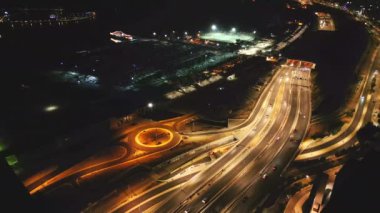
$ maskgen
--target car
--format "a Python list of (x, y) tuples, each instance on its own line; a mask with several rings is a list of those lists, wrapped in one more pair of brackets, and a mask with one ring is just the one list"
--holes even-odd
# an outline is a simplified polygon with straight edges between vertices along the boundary
[(262, 179), (264, 180), (267, 179), (268, 175), (267, 173), (266, 173), (262, 175)]
[(203, 204), (207, 203), (207, 198), (203, 198), (202, 201)]

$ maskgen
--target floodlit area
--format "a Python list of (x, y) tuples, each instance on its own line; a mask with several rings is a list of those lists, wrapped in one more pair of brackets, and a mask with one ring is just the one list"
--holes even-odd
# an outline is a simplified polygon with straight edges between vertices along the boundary
[(255, 40), (255, 38), (254, 36), (247, 33), (243, 33), (227, 32), (210, 32), (200, 36), (202, 37), (199, 38), (206, 40), (221, 42), (228, 43), (236, 43), (237, 41), (241, 41), (250, 42)]
[(266, 52), (268, 48), (272, 47), (274, 45), (274, 41), (272, 40), (264, 40), (248, 47), (244, 48), (240, 50), (239, 49), (239, 54), (244, 55), (255, 55), (261, 52)]
[(321, 12), (316, 12), (315, 14), (318, 18), (318, 30), (325, 31), (334, 31), (336, 30), (334, 21), (330, 14)]

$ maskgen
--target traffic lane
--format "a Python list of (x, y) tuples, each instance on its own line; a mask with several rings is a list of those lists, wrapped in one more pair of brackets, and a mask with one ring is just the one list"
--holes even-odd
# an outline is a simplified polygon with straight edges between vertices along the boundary
[[(318, 159), (322, 157), (326, 157), (334, 154), (341, 150), (343, 150), (347, 149), (351, 147), (358, 141), (356, 137), (357, 136), (354, 136), (348, 140), (344, 145), (340, 146), (335, 149), (325, 152), (324, 152), (321, 154), (306, 159), (309, 160), (313, 160)], [(375, 105), (372, 101), (369, 106), (369, 109), (366, 114), (364, 120), (363, 125), (371, 120), (371, 112), (374, 108)], [(339, 141), (335, 142), (338, 143)]]
[[(195, 177), (199, 180), (203, 180), (205, 179), (207, 180), (202, 182), (207, 182), (211, 178), (207, 178), (205, 178), (211, 176), (212, 178), (213, 174), (217, 174), (226, 163), (231, 161), (236, 155), (235, 153), (231, 152), (230, 152), (226, 154), (228, 155), (222, 157), (222, 159), (212, 166), (206, 172), (201, 174), (197, 177)], [(202, 184), (198, 182), (197, 184), (191, 184), (193, 185), (187, 188), (191, 188), (189, 189), (182, 189), (187, 192), (188, 192), (185, 197), (182, 193), (181, 193), (173, 199), (166, 206), (168, 207), (168, 211), (174, 206), (179, 205), (182, 201), (186, 199), (189, 194), (193, 194), (200, 185), (205, 185), (204, 183)], [(276, 100), (273, 96), (272, 101)], [(245, 143), (239, 143), (242, 145)], [(279, 83), (278, 81), (277, 84)]]
[[(268, 134), (268, 138), (271, 142), (269, 149), (265, 151), (260, 159), (247, 159), (250, 160), (255, 160), (255, 166), (243, 177), (239, 180), (239, 184), (234, 185), (219, 198), (218, 202), (214, 203), (212, 207), (208, 209), (212, 211), (214, 210), (219, 211), (223, 209), (227, 205), (225, 204), (232, 205), (236, 199), (241, 197), (242, 193), (252, 184), (252, 180), (261, 180), (263, 174), (268, 173), (270, 174), (273, 167), (275, 166), (272, 161), (273, 158), (276, 154), (277, 150), (280, 150), (283, 146), (287, 139), (287, 133), (291, 134), (286, 130), (290, 129), (293, 124), (293, 119), (297, 113), (297, 108), (293, 106), (291, 111), (287, 118), (285, 125), (277, 134)], [(295, 90), (293, 99), (297, 99), (298, 94)], [(295, 100), (291, 105), (291, 106), (299, 101)], [(279, 120), (276, 122), (282, 123), (283, 121)], [(279, 141), (276, 137), (280, 137)]]
[[(240, 180), (248, 173), (252, 171), (246, 169), (250, 169), (250, 167), (257, 166), (258, 163), (250, 159), (245, 158), (235, 167), (234, 167), (232, 171), (228, 173), (228, 175), (223, 177), (223, 179), (219, 179), (217, 183), (212, 185), (212, 188), (207, 190), (205, 195), (197, 197), (197, 200), (192, 201), (196, 206), (193, 205), (189, 208), (198, 212), (203, 208), (202, 201), (198, 201), (205, 198), (208, 200), (214, 199), (218, 199), (219, 195), (225, 195), (225, 190), (229, 190), (229, 186), (235, 186), (235, 184), (241, 185), (242, 181)], [(256, 158), (261, 155), (262, 151), (267, 147), (267, 143), (261, 143), (263, 147), (259, 147), (252, 152), (251, 156), (255, 156), (253, 157)]]
[(60, 185), (66, 183), (75, 183), (76, 178), (84, 174), (103, 168), (108, 167), (108, 166), (122, 162), (129, 158), (130, 149), (126, 147), (122, 147), (124, 152), (121, 156), (117, 156), (111, 159), (106, 160), (102, 162), (102, 160), (94, 165), (87, 165), (88, 163), (82, 168), (75, 165), (61, 172), (57, 171), (31, 184), (28, 188), (31, 194), (37, 193), (48, 188), (56, 188)]
[[(213, 186), (215, 186), (215, 184), (213, 181)], [(241, 161), (239, 159), (236, 159), (237, 162), (238, 160)], [(226, 170), (227, 170), (230, 168), (228, 167)], [(230, 172), (227, 174), (232, 174)], [(241, 145), (242, 147), (245, 145)], [(246, 151), (246, 149), (243, 150)], [(217, 179), (220, 180), (220, 179), (221, 178)], [(234, 168), (236, 167), (231, 167)], [(228, 178), (230, 178), (229, 176)], [(204, 188), (203, 190), (205, 190)], [(227, 161), (228, 161), (228, 160), (227, 159)], [(226, 168), (226, 167), (225, 166), (225, 168)], [(223, 177), (224, 177), (224, 176), (223, 175)], [(198, 191), (198, 193), (199, 193), (199, 192)]]
[(360, 105), (356, 114), (356, 115), (353, 120), (349, 127), (348, 127), (346, 131), (329, 141), (318, 146), (315, 146), (311, 148), (307, 149), (306, 149), (301, 153), (304, 154), (305, 154), (317, 151), (328, 147), (342, 140), (352, 133), (352, 131), (354, 131), (361, 119), (363, 115), (363, 110), (365, 106), (365, 104), (364, 103), (360, 103)]
[[(299, 118), (303, 118), (300, 120), (304, 122), (299, 122), (297, 120), (297, 124), (298, 124), (296, 128), (299, 128), (301, 132), (302, 131), (306, 132), (307, 127), (306, 127), (305, 123), (307, 124), (309, 122), (305, 122), (306, 120), (310, 119), (310, 116), (307, 116), (309, 117), (305, 119), (305, 118), (299, 116)], [(310, 104), (302, 104), (302, 110), (306, 112), (307, 112), (308, 108), (309, 110), (311, 109)], [(310, 92), (308, 92), (309, 91), (302, 89), (307, 92), (301, 95), (302, 98), (305, 99), (306, 96), (306, 100), (306, 102), (308, 98), (310, 100), (308, 97), (309, 96), (310, 98)], [(281, 160), (280, 162), (278, 158), (272, 162), (272, 165), (277, 165), (281, 165)], [(295, 144), (290, 142), (290, 145), (295, 147), (296, 149), (298, 146), (298, 144)], [(303, 126), (305, 128), (304, 130), (300, 129), (300, 126)], [(302, 102), (303, 103), (305, 103), (305, 100), (303, 100), (301, 100), (299, 104)], [(277, 170), (281, 171), (281, 169), (279, 169)], [(279, 168), (282, 167), (280, 166), (279, 166)], [(287, 162), (286, 159), (285, 162)], [(294, 156), (293, 157), (294, 159)], [(286, 163), (285, 164), (286, 166)], [(240, 198), (241, 200), (241, 197)]]
[[(320, 150), (321, 149), (326, 148), (338, 142), (343, 139), (348, 135), (349, 135), (351, 130), (352, 132), (356, 127), (357, 124), (362, 116), (363, 110), (365, 104), (361, 102), (360, 98), (358, 102), (359, 104), (357, 108), (356, 106), (356, 111), (355, 116), (348, 130), (343, 133), (345, 135), (335, 139), (333, 139), (330, 141), (325, 143), (318, 146), (312, 147), (303, 151), (302, 154)], [(363, 91), (361, 97), (367, 97), (368, 94), (370, 94), (370, 89), (371, 85), (369, 84), (369, 80), (374, 68), (376, 67), (378, 62), (380, 58), (380, 54), (378, 53), (378, 49), (376, 49), (373, 53), (373, 60), (369, 63), (373, 63), (370, 66), (369, 71), (365, 85), (363, 85), (362, 89)], [(357, 116), (356, 116), (359, 112), (361, 114)]]
[[(197, 196), (197, 198), (192, 200), (191, 203), (197, 203), (195, 204), (201, 203), (202, 197), (213, 197), (213, 194), (220, 192), (222, 188), (226, 186), (226, 183), (231, 182), (236, 176), (236, 175), (246, 167), (245, 163), (245, 159), (242, 159), (243, 163), (238, 164), (235, 168), (231, 171), (227, 173), (230, 175), (224, 176), (215, 183), (214, 182), (210, 188), (212, 189), (207, 189), (207, 191), (206, 195), (201, 196)], [(257, 157), (267, 145), (267, 143), (260, 143), (259, 147), (256, 147), (250, 155), (250, 156)], [(278, 129), (279, 128), (276, 128), (270, 127), (269, 134), (267, 132), (266, 136), (273, 137)], [(282, 123), (277, 121), (282, 120), (281, 116), (284, 117), (286, 113), (280, 113), (280, 116), (276, 118), (276, 119), (278, 126)], [(193, 209), (191, 210), (193, 211), (199, 211), (199, 208), (193, 205), (193, 206), (187, 208)], [(268, 137), (261, 140), (264, 141), (268, 141)], [(282, 107), (281, 108), (286, 110), (286, 108), (280, 103)], [(251, 140), (254, 138), (253, 136), (249, 139)], [(290, 97), (289, 93), (288, 91), (288, 96)], [(200, 208), (203, 206), (199, 206)], [(191, 204), (186, 204), (189, 205)]]
[(248, 119), (242, 124), (237, 126), (230, 129), (221, 130), (217, 130), (211, 131), (188, 134), (186, 134), (190, 136), (195, 135), (203, 135), (214, 134), (223, 132), (228, 131), (233, 131), (242, 128), (250, 123), (256, 118), (258, 113), (262, 107), (263, 104), (267, 98), (277, 94), (271, 90), (271, 88), (275, 88), (276, 84), (278, 86), (277, 82), (281, 75), (282, 75), (287, 72), (289, 68), (285, 68), (281, 67), (278, 71), (272, 78), (270, 82), (266, 87), (263, 92), (260, 96), (253, 110), (250, 114)]
[(159, 193), (164, 192), (170, 190), (170, 189), (186, 182), (191, 179), (194, 175), (189, 175), (180, 178), (174, 181), (169, 182), (163, 185), (152, 190), (150, 190), (137, 198), (127, 203), (121, 207), (116, 210), (115, 212), (125, 212), (130, 211), (137, 207), (137, 211), (138, 210), (140, 205), (140, 210), (148, 207), (152, 206), (161, 200), (162, 200), (162, 197), (158, 197), (154, 199), (150, 199)]
[[(288, 139), (291, 133), (290, 131), (286, 131), (287, 136), (286, 140), (282, 140), (282, 143), (276, 146), (273, 146), (271, 150), (267, 156), (267, 161), (270, 162), (265, 170), (269, 174), (266, 180), (262, 180), (262, 176), (256, 176), (247, 180), (248, 182), (252, 182), (251, 185), (246, 188), (243, 193), (241, 193), (235, 201), (233, 197), (227, 198), (233, 200), (233, 202), (230, 207), (231, 212), (236, 212), (237, 205), (243, 205), (242, 199), (246, 201), (249, 199), (250, 202), (245, 204), (245, 208), (253, 205), (257, 205), (267, 194), (268, 196), (271, 191), (267, 190), (263, 191), (257, 190), (257, 185), (266, 184), (272, 185), (274, 183), (270, 180), (275, 176), (279, 176), (281, 172), (282, 168), (286, 166), (288, 161), (281, 159), (281, 162), (278, 158), (279, 153), (283, 152), (285, 145), (289, 144), (294, 147), (292, 149), (297, 150), (298, 145), (293, 143), (288, 143)], [(295, 121), (288, 120), (289, 125), (293, 126)], [(277, 166), (277, 169), (273, 171), (271, 168), (273, 166)], [(250, 193), (258, 193), (255, 197)], [(238, 212), (244, 212), (240, 208)], [(297, 111), (294, 112), (297, 113)]]
[[(281, 172), (281, 169), (277, 169), (272, 175), (268, 176), (267, 181), (263, 181), (257, 180), (256, 184), (252, 185), (245, 195), (244, 197), (248, 197), (247, 198), (244, 204), (241, 199), (239, 202), (235, 202), (236, 205), (234, 207), (230, 212), (248, 212), (256, 208), (256, 205), (260, 202), (262, 198), (266, 198), (262, 194), (274, 190), (276, 185), (282, 181), (280, 176)], [(299, 142), (295, 143), (290, 141), (289, 140), (281, 150), (280, 154), (276, 156), (275, 160), (280, 166), (278, 167), (283, 167), (295, 157), (294, 153), (296, 153), (298, 149)], [(305, 123), (305, 119), (299, 116), (297, 121), (297, 128), (298, 128), (306, 134), (307, 126)], [(311, 110), (311, 106), (308, 104), (303, 104), (302, 107), (304, 111)], [(304, 93), (303, 97), (307, 97), (308, 100), (310, 97), (309, 93)], [(301, 102), (308, 101), (303, 98)], [(306, 119), (310, 121), (310, 116)]]
[[(227, 192), (229, 193), (224, 193), (231, 196), (232, 197), (231, 195), (235, 194), (233, 193)], [(234, 190), (239, 192), (242, 190), (238, 189), (236, 190)], [(274, 135), (274, 133), (270, 133), (269, 135)], [(230, 199), (228, 198), (225, 200), (227, 201)], [(295, 85), (299, 84), (300, 83), (295, 83)], [(222, 203), (225, 203), (225, 201), (222, 201)], [(290, 117), (294, 116), (295, 115), (291, 115)], [(248, 178), (249, 180), (252, 178)], [(294, 92), (293, 94), (295, 94)]]
[[(278, 131), (281, 130), (280, 127), (286, 119), (295, 115), (295, 112), (289, 116), (287, 113), (279, 114), (282, 115), (276, 118), (274, 126), (271, 127), (271, 129), (261, 141), (271, 141), (268, 143), (266, 142), (262, 143), (261, 142), (262, 146), (260, 150), (256, 149), (249, 155), (244, 159), (242, 161), (238, 166), (234, 168), (234, 170), (230, 172), (228, 177), (223, 180), (219, 181), (219, 187), (213, 187), (213, 190), (208, 191), (207, 195), (203, 195), (206, 197), (210, 197), (211, 200), (212, 195), (222, 191), (223, 195), (234, 196), (235, 193), (231, 193), (231, 189), (227, 192), (223, 192), (220, 188), (231, 185), (239, 172), (250, 167), (245, 162), (254, 162), (255, 164), (260, 164), (266, 162), (267, 159), (263, 158), (264, 159), (258, 162), (253, 161), (266, 149), (271, 142), (276, 141)], [(188, 207), (193, 210), (198, 212), (203, 207), (200, 203), (199, 199), (203, 199), (198, 197), (198, 201), (193, 201), (199, 206), (195, 207)], [(242, 182), (239, 178), (239, 184), (233, 185), (234, 186), (239, 186), (243, 188), (246, 186), (243, 186), (244, 180)], [(283, 109), (287, 109), (291, 108), (292, 104), (289, 104), (288, 106), (281, 105)], [(250, 179), (249, 174), (242, 177), (243, 179), (246, 178)], [(297, 90), (294, 90), (293, 95), (297, 96)], [(290, 88), (288, 94), (289, 99), (293, 96), (290, 95)], [(257, 166), (257, 169), (261, 170), (261, 167)], [(240, 192), (242, 190), (238, 189), (236, 191)], [(292, 85), (291, 82), (287, 84)], [(290, 103), (290, 100), (286, 102)], [(245, 172), (251, 174), (251, 172)], [(225, 204), (224, 200), (222, 203)], [(297, 101), (295, 99), (295, 104)], [(214, 210), (216, 209), (211, 209)]]
[(334, 139), (334, 143), (330, 144), (331, 145), (320, 149), (313, 152), (303, 153), (299, 156), (298, 160), (306, 160), (315, 159), (333, 151), (339, 149), (348, 143), (351, 139), (355, 137), (355, 134), (357, 130), (359, 130), (360, 127), (366, 123), (366, 118), (370, 117), (371, 112), (371, 107), (373, 103), (371, 100), (366, 106), (363, 111), (363, 115), (360, 117), (360, 121), (354, 126), (349, 126), (351, 127), (347, 130), (349, 131), (345, 131), (345, 134), (341, 136)]

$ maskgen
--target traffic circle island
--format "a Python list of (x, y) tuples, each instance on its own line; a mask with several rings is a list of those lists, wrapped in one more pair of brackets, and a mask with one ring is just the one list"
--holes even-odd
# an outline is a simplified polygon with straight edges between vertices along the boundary
[(143, 126), (137, 129), (130, 134), (129, 133), (128, 139), (129, 143), (136, 149), (138, 150), (151, 152), (154, 151), (159, 151), (166, 150), (172, 148), (176, 146), (180, 143), (181, 139), (181, 135), (177, 133), (174, 129), (169, 126), (164, 125), (159, 123), (152, 123)]

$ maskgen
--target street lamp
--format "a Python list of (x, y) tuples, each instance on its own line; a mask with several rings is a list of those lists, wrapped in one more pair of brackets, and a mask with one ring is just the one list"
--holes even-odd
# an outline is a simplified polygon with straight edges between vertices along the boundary
[(153, 36), (156, 36), (158, 34), (155, 32), (153, 32)]
[(236, 33), (236, 31), (237, 31), (235, 27), (234, 26), (231, 30), (232, 33)]
[(185, 33), (183, 34), (187, 36), (188, 34), (188, 32), (183, 32)]
[(211, 26), (212, 31), (216, 31), (217, 30), (217, 26), (215, 24)]
[(46, 112), (52, 112), (58, 110), (59, 107), (56, 105), (50, 105), (44, 108), (45, 113)]
[(152, 109), (154, 106), (155, 105), (151, 102), (150, 101), (147, 105), (148, 108)]

